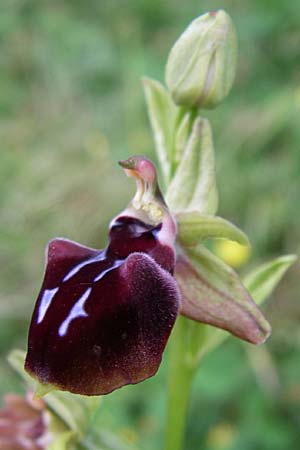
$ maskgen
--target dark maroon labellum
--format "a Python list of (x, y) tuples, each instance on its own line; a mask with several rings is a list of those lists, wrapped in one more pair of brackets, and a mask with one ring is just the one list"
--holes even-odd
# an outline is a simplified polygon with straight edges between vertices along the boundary
[(174, 250), (170, 246), (162, 244), (159, 239), (162, 224), (150, 225), (134, 217), (119, 216), (111, 224), (109, 236), (109, 246), (104, 250), (94, 250), (64, 239), (55, 239), (48, 244), (47, 262), (44, 279), (31, 322), (28, 341), (28, 350), (25, 366), (26, 370), (41, 383), (75, 393), (89, 395), (105, 394), (125, 384), (136, 383), (155, 374), (159, 366), (164, 348), (176, 318), (178, 307), (178, 290), (171, 274), (174, 270), (175, 260)]

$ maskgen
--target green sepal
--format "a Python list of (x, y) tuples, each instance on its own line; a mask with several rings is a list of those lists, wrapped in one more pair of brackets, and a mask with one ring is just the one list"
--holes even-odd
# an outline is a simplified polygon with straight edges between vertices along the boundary
[(246, 290), (235, 271), (220, 260), (203, 246), (198, 246), (194, 249), (186, 248), (186, 254), (179, 252), (175, 270), (175, 276), (181, 292), (181, 302), (180, 313), (186, 317), (199, 322), (209, 324), (226, 330), (240, 338), (255, 344), (263, 343), (270, 334), (271, 327)]
[[(86, 429), (87, 429), (91, 417), (99, 406), (99, 401), (100, 397), (90, 397), (72, 394), (68, 392), (58, 391), (54, 391), (47, 393), (43, 399), (53, 413), (62, 420), (65, 425), (79, 436), (83, 436)], [(8, 355), (8, 360), (10, 364), (17, 373), (19, 373), (31, 390), (35, 390), (36, 386), (36, 382), (24, 371), (25, 352), (18, 350), (14, 350)]]
[[(243, 283), (250, 293), (257, 305), (263, 304), (277, 286), (288, 269), (295, 261), (298, 257), (295, 255), (287, 255), (285, 256), (279, 257), (270, 262), (263, 264), (259, 266), (244, 277)], [(200, 339), (201, 343), (199, 346), (198, 351), (195, 351), (195, 360), (198, 362), (208, 353), (223, 343), (230, 335), (229, 333), (223, 330), (214, 328), (208, 325), (203, 324), (199, 330), (194, 329), (194, 339)]]
[(250, 292), (256, 303), (259, 304), (263, 302), (272, 292), (276, 287), (290, 266), (296, 261), (297, 257), (296, 255), (288, 255), (279, 257), (270, 262), (268, 262), (259, 266), (245, 276), (243, 281), (245, 285)]
[(158, 81), (148, 78), (143, 78), (143, 82), (144, 92), (146, 100), (148, 113), (154, 137), (155, 146), (158, 158), (165, 182), (168, 183), (171, 172), (171, 165), (173, 149), (174, 129), (176, 118), (178, 108), (174, 105), (168, 92)]
[(184, 211), (176, 213), (175, 216), (178, 227), (178, 239), (181, 244), (185, 246), (189, 246), (197, 244), (204, 240), (209, 239), (225, 238), (237, 242), (242, 245), (250, 247), (250, 244), (247, 235), (232, 223), (218, 216), (206, 215), (202, 214), (198, 211)]
[(194, 121), (190, 135), (180, 161), (177, 167), (176, 171), (167, 191), (166, 198), (168, 204), (173, 211), (192, 210), (197, 210), (204, 214), (215, 214), (218, 202), (218, 197), (216, 185), (215, 164), (214, 151), (211, 128), (208, 120), (198, 116)]

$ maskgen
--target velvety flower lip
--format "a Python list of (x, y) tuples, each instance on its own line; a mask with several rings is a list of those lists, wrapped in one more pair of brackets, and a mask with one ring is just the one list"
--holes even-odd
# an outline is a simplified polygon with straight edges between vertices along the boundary
[(133, 157), (127, 162), (121, 162), (127, 174), (137, 179), (137, 193), (126, 209), (110, 223), (108, 246), (103, 250), (92, 249), (62, 238), (54, 239), (48, 244), (44, 280), (35, 306), (28, 337), (28, 350), (25, 365), (26, 370), (43, 385), (86, 395), (106, 394), (123, 385), (139, 382), (155, 374), (159, 366), (165, 346), (178, 312), (179, 292), (172, 274), (175, 266), (175, 255), (174, 246), (176, 225), (162, 198), (157, 184), (155, 168), (151, 162), (142, 157)]

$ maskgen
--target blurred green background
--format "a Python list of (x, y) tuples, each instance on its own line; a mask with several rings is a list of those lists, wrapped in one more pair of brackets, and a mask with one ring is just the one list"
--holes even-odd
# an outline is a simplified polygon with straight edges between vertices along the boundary
[[(300, 216), (299, 198), (300, 188), (300, 3), (263, 0), (225, 1), (163, 0), (0, 0), (0, 221), (0, 351), (0, 393), (23, 390), (22, 384), (6, 364), (5, 356), (13, 347), (26, 348), (26, 331), (43, 272), (45, 244), (53, 236), (64, 236), (90, 246), (104, 246), (108, 221), (126, 205), (135, 187), (124, 177), (116, 163), (118, 159), (139, 153), (155, 158), (140, 80), (146, 74), (163, 82), (166, 57), (174, 41), (194, 17), (208, 10), (223, 8), (232, 16), (238, 30), (240, 47), (237, 78), (230, 95), (221, 107), (208, 113), (213, 125), (217, 156), (217, 170), (220, 195), (220, 215), (236, 223), (248, 233), (253, 246), (249, 267), (278, 255), (299, 252)], [(296, 450), (300, 441), (300, 340), (299, 263), (295, 263), (264, 309), (273, 326), (273, 335), (265, 347), (257, 349), (242, 344), (233, 338), (206, 358), (194, 384), (187, 425), (185, 450)], [(140, 385), (126, 387), (106, 397), (97, 417), (98, 426), (125, 436), (143, 450), (155, 449), (161, 447), (165, 409), (166, 367), (165, 361), (157, 376)]]

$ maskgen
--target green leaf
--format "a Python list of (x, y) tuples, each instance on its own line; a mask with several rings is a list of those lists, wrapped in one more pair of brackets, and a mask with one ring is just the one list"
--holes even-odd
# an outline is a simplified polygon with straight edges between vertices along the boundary
[(244, 232), (243, 232), (237, 227), (228, 221), (220, 217), (209, 215), (204, 215), (197, 211), (188, 211), (175, 214), (178, 226), (178, 236), (179, 240), (183, 245), (188, 246), (194, 245), (205, 239), (225, 238), (237, 242), (242, 245), (246, 246), (250, 246), (248, 238)]
[(209, 324), (226, 330), (238, 337), (247, 341), (257, 344), (264, 342), (270, 333), (270, 325), (264, 317), (241, 282), (235, 271), (224, 263), (201, 245), (193, 249), (186, 249), (187, 255), (179, 252), (175, 270), (175, 277), (181, 292), (181, 305), (180, 314), (199, 322)]
[[(75, 395), (68, 392), (58, 391), (52, 391), (45, 395), (44, 400), (47, 405), (67, 426), (71, 430), (82, 436), (89, 424), (91, 418), (99, 406), (99, 397), (91, 397)], [(14, 350), (8, 355), (8, 360), (10, 364), (21, 376), (32, 390), (34, 390), (36, 385), (36, 381), (30, 377), (24, 369), (25, 354), (26, 353), (20, 350)]]
[(276, 287), (282, 278), (289, 267), (296, 261), (297, 257), (296, 255), (287, 255), (285, 256), (279, 257), (270, 262), (261, 265), (248, 274), (244, 279), (244, 283), (248, 290), (249, 290), (255, 301), (258, 304), (262, 303), (272, 292)]
[(171, 182), (166, 195), (167, 202), (173, 211), (192, 210), (197, 210), (204, 214), (215, 214), (217, 207), (217, 192), (215, 178), (215, 171), (214, 150), (213, 146), (211, 128), (208, 120), (197, 116), (194, 122), (190, 135), (174, 176)]
[(144, 91), (147, 104), (148, 113), (153, 133), (156, 150), (158, 158), (166, 184), (169, 180), (171, 171), (171, 165), (173, 148), (174, 130), (175, 122), (178, 108), (174, 105), (168, 92), (160, 83), (155, 80), (148, 78), (144, 78), (143, 83)]

